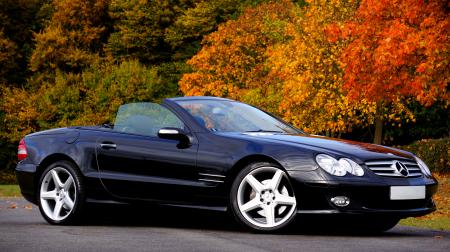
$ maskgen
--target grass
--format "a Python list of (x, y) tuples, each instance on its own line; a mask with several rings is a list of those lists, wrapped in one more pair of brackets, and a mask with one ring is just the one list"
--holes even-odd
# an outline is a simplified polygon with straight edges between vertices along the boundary
[[(450, 230), (450, 174), (443, 175), (435, 175), (439, 182), (439, 186), (437, 194), (433, 197), (437, 205), (437, 211), (425, 216), (413, 218), (409, 218), (401, 220), (400, 225), (411, 226), (423, 228), (427, 228), (441, 230)], [(0, 185), (0, 197), (21, 197), (20, 189), (18, 185)]]
[(21, 197), (20, 189), (18, 185), (0, 185), (0, 197)]
[(439, 182), (439, 186), (438, 191), (434, 197), (437, 207), (436, 211), (428, 215), (420, 217), (412, 218), (408, 218), (401, 220), (400, 224), (407, 226), (412, 226), (424, 228), (428, 228), (440, 230), (450, 230), (450, 174), (443, 175), (435, 175)]

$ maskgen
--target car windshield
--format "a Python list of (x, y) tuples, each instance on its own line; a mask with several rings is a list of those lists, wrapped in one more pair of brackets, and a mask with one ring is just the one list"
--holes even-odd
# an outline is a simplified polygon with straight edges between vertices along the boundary
[(221, 100), (181, 100), (183, 101), (175, 101), (186, 110), (202, 125), (208, 129), (215, 132), (268, 132), (294, 134), (302, 133), (301, 131), (273, 116), (252, 106), (240, 102)]

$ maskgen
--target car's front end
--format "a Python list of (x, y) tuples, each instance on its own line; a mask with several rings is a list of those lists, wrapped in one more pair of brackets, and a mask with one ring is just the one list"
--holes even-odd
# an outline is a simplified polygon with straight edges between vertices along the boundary
[[(305, 214), (361, 214), (382, 215), (400, 218), (424, 215), (434, 211), (436, 207), (432, 199), (437, 190), (438, 183), (425, 163), (413, 154), (402, 150), (384, 146), (310, 135), (274, 134), (256, 134), (249, 136), (256, 141), (263, 141), (268, 145), (276, 146), (269, 152), (276, 153), (275, 157), (287, 171), (294, 189), (298, 201), (297, 212)], [(284, 151), (276, 151), (282, 148)]]
[[(397, 158), (368, 160), (359, 164), (355, 162), (358, 167), (357, 171), (351, 171), (345, 164), (340, 167), (339, 161), (346, 158), (340, 158), (325, 154), (319, 154), (317, 163), (318, 169), (305, 173), (305, 171), (288, 171), (299, 201), (297, 212), (305, 214), (375, 215), (396, 218), (403, 218), (415, 216), (421, 216), (433, 212), (436, 208), (432, 198), (437, 190), (437, 181), (433, 177), (424, 163), (418, 159)], [(326, 157), (331, 161), (336, 160), (337, 166), (333, 169), (329, 167), (325, 161), (320, 159)]]

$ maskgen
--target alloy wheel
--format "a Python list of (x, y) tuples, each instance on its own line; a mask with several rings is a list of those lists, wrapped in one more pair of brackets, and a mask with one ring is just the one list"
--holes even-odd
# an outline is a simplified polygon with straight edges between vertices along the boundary
[(296, 199), (285, 172), (277, 167), (260, 167), (253, 170), (244, 177), (239, 185), (237, 193), (237, 204), (240, 212), (245, 219), (252, 224), (260, 228), (273, 228), (281, 225), (291, 218), (296, 209)]
[(47, 172), (42, 181), (40, 191), (40, 200), (42, 209), (47, 217), (54, 221), (61, 221), (69, 216), (73, 209), (76, 201), (77, 189), (74, 182), (74, 178), (69, 171), (62, 167), (55, 167)]

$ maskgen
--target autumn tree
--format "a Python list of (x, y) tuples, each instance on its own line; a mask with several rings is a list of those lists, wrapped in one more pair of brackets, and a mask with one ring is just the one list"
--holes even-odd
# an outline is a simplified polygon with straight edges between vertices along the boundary
[(205, 37), (203, 49), (188, 62), (193, 68), (193, 73), (184, 75), (180, 83), (181, 90), (187, 95), (205, 95), (226, 96), (263, 107), (267, 110), (281, 115), (284, 119), (309, 132), (334, 134), (349, 131), (355, 125), (363, 125), (373, 119), (374, 109), (373, 104), (365, 100), (358, 105), (350, 104), (342, 91), (342, 72), (339, 61), (339, 56), (345, 42), (337, 43), (332, 33), (325, 32), (329, 25), (335, 22), (343, 22), (351, 18), (358, 4), (353, 1), (319, 1), (309, 1), (308, 6), (301, 6), (290, 1), (276, 1), (247, 9), (236, 21), (230, 21), (219, 26), (219, 30)]
[(236, 0), (202, 0), (200, 1), (195, 1), (192, 5), (177, 16), (173, 23), (167, 28), (164, 40), (170, 45), (173, 51), (172, 59), (177, 60), (185, 60), (193, 56), (200, 48), (200, 43), (204, 35), (206, 35), (216, 30), (219, 24), (233, 18), (240, 10), (241, 6), (249, 5), (248, 1)]
[(9, 80), (8, 76), (13, 70), (17, 68), (17, 64), (15, 60), (13, 59), (17, 57), (17, 45), (12, 41), (6, 37), (4, 33), (0, 29), (0, 83), (5, 83)]
[[(30, 67), (33, 72), (42, 73), (42, 76), (49, 77), (49, 73), (53, 73), (57, 70), (68, 72), (79, 72), (84, 68), (96, 62), (103, 49), (103, 43), (106, 39), (109, 31), (108, 28), (109, 23), (108, 8), (109, 0), (54, 0), (52, 3), (54, 10), (52, 17), (47, 27), (41, 32), (35, 35), (36, 45), (30, 60)], [(43, 80), (38, 79), (37, 83)]]
[[(26, 81), (31, 72), (28, 67), (29, 58), (32, 52), (34, 46), (33, 33), (39, 31), (44, 25), (49, 16), (47, 14), (49, 9), (47, 3), (52, 0), (2, 0), (0, 3), (0, 107), (5, 103), (3, 88), (10, 87), (21, 87), (26, 86)], [(9, 169), (10, 172), (16, 164), (15, 154), (16, 152), (16, 144), (5, 134), (8, 123), (5, 112), (0, 108), (0, 183), (6, 181), (1, 181), (2, 174)], [(12, 172), (9, 175), (10, 179), (15, 177)]]
[(269, 70), (265, 64), (268, 58), (267, 49), (273, 45), (291, 39), (282, 35), (287, 24), (295, 19), (297, 8), (291, 1), (281, 1), (260, 4), (255, 7), (249, 8), (236, 20), (230, 20), (219, 26), (218, 30), (206, 36), (203, 41), (203, 48), (187, 62), (193, 69), (193, 73), (185, 74), (180, 81), (180, 88), (185, 95), (209, 95), (233, 98), (263, 107), (273, 112), (277, 112), (279, 103), (281, 99), (279, 82), (271, 80), (268, 76)]
[(343, 87), (347, 92), (350, 99), (357, 102), (363, 99), (377, 103), (376, 129), (374, 142), (381, 143), (383, 122), (391, 116), (386, 111), (386, 107), (393, 103), (407, 103), (414, 99), (427, 107), (440, 99), (446, 101), (444, 106), (448, 106), (449, 97), (448, 84), (450, 77), (449, 61), (450, 57), (450, 40), (449, 33), (450, 29), (449, 8), (448, 1), (444, 0), (427, 1), (423, 0), (362, 0), (354, 20), (347, 23), (341, 31), (343, 37), (350, 41), (349, 45), (344, 49), (342, 56), (345, 72), (344, 78), (345, 82)]
[(160, 79), (155, 68), (149, 68), (136, 61), (126, 61), (119, 64), (100, 63), (89, 66), (81, 73), (68, 73), (57, 71), (51, 81), (45, 81), (37, 88), (31, 92), (27, 89), (8, 87), (1, 87), (3, 101), (0, 105), (0, 110), (5, 112), (5, 123), (2, 132), (2, 136), (6, 137), (11, 141), (18, 141), (26, 134), (43, 129), (76, 125), (94, 125), (113, 121), (119, 106), (125, 103), (140, 101), (157, 101), (168, 95), (173, 95), (173, 90), (167, 90), (167, 86)]
[(205, 0), (193, 1), (177, 0), (169, 1), (161, 0), (155, 1), (146, 0), (142, 1), (112, 1), (108, 10), (113, 21), (113, 32), (109, 38), (106, 46), (109, 58), (117, 62), (132, 59), (136, 59), (147, 65), (157, 66), (158, 74), (168, 86), (178, 89), (178, 82), (182, 74), (190, 70), (184, 61), (193, 56), (199, 49), (203, 36), (217, 29), (218, 24), (227, 20), (240, 10), (240, 6), (251, 1), (229, 0)]
[(46, 12), (46, 7), (48, 0), (2, 0), (0, 3), (0, 81), (9, 85), (23, 85), (26, 79), (29, 75), (28, 62), (33, 46), (33, 32), (37, 32), (42, 28), (47, 17)]
[(279, 107), (279, 113), (288, 121), (308, 132), (315, 133), (323, 133), (333, 136), (337, 136), (341, 133), (351, 131), (353, 127), (366, 125), (373, 119), (374, 105), (366, 100), (361, 100), (359, 104), (350, 104), (342, 90), (343, 78), (343, 72), (340, 66), (339, 57), (346, 42), (337, 42), (335, 35), (328, 27), (333, 24), (337, 26), (350, 19), (358, 6), (356, 1), (349, 0), (339, 1), (313, 0), (308, 2), (307, 7), (303, 9), (301, 15), (297, 15), (295, 22), (288, 23), (283, 36), (292, 38), (292, 40), (278, 44), (269, 50), (269, 63), (271, 80), (280, 80), (281, 86), (279, 94), (282, 98)]
[(169, 61), (181, 62), (191, 57), (200, 49), (200, 42), (204, 36), (216, 30), (219, 24), (233, 18), (243, 10), (244, 6), (250, 5), (262, 0), (199, 0), (195, 1), (181, 0), (173, 0), (169, 1), (161, 0), (153, 1), (145, 0), (143, 1), (112, 1), (109, 10), (114, 22), (114, 31), (108, 41), (108, 50), (114, 59), (135, 58), (146, 64), (160, 64)]
[(175, 1), (157, 0), (129, 1), (113, 0), (110, 5), (109, 12), (114, 22), (114, 31), (108, 40), (107, 49), (114, 59), (129, 58), (133, 58), (138, 59), (142, 62), (148, 64), (160, 62), (165, 59), (170, 59), (170, 46), (164, 40), (166, 29), (173, 23), (175, 18), (179, 15), (190, 5), (190, 1)]

